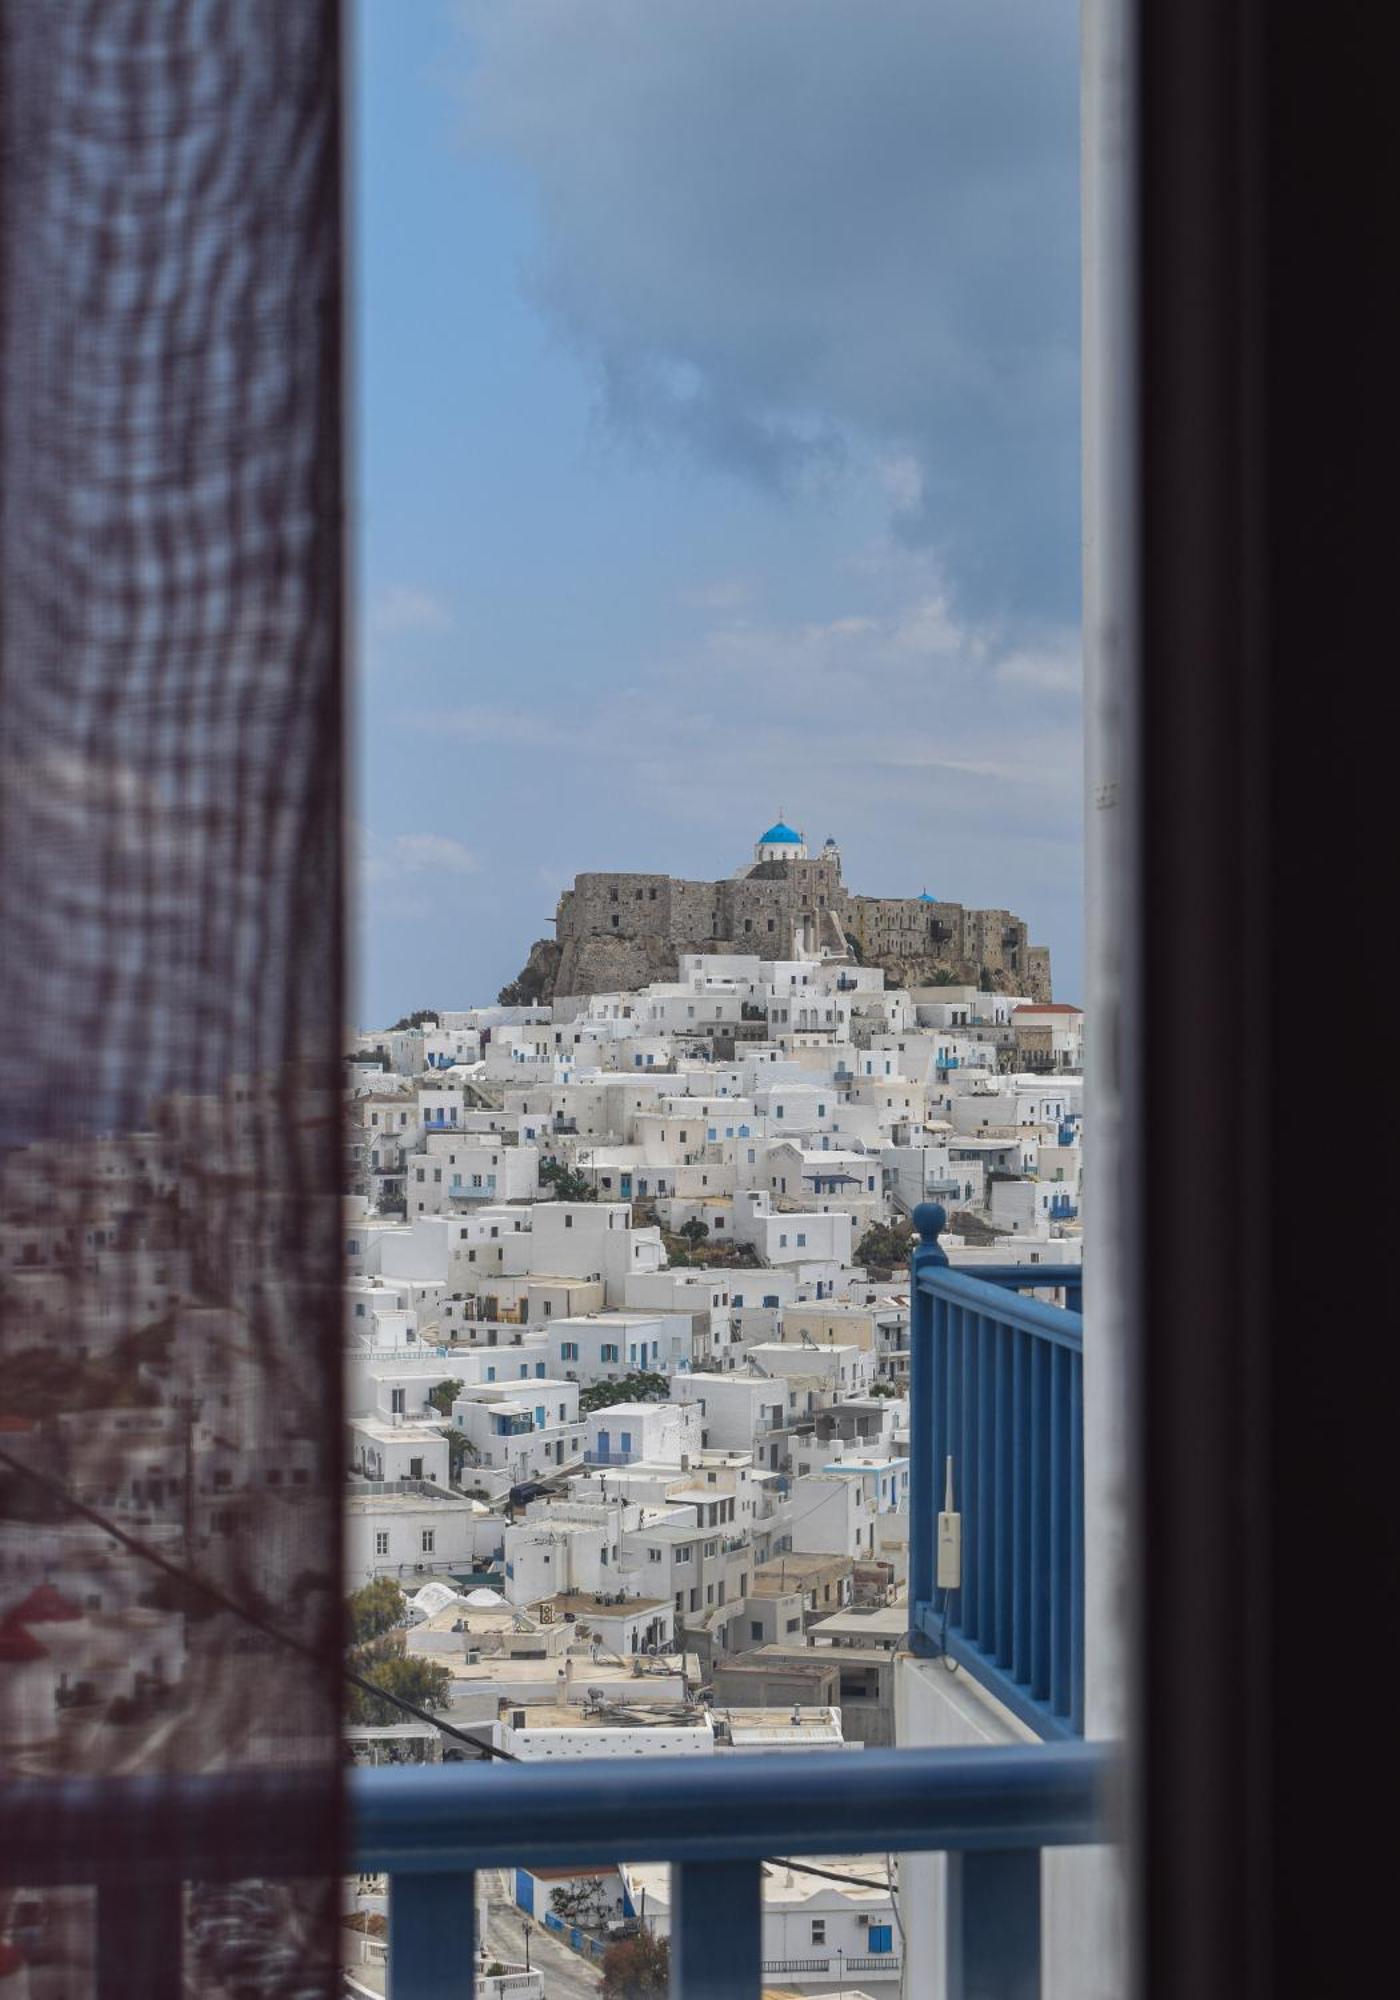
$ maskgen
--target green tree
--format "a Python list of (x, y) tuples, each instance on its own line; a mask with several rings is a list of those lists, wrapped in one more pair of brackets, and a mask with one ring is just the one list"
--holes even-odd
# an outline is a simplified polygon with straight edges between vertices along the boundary
[(710, 1236), (709, 1226), (699, 1217), (693, 1217), (683, 1224), (678, 1233), (696, 1247)]
[(580, 1414), (586, 1414), (624, 1402), (666, 1401), (669, 1395), (669, 1383), (664, 1375), (651, 1371), (631, 1371), (617, 1382), (600, 1382), (582, 1390), (579, 1400)]
[(449, 1427), (445, 1434), (449, 1445), (449, 1483), (459, 1483), (465, 1466), (469, 1459), (474, 1463), (479, 1463), (479, 1452), (475, 1445), (465, 1433), (454, 1427)]
[(379, 1577), (350, 1595), (347, 1604), (347, 1627), (352, 1647), (362, 1647), (382, 1637), (402, 1623), (406, 1615), (406, 1605), (403, 1593), (397, 1582), (388, 1577)]
[(597, 1191), (584, 1175), (553, 1159), (540, 1162), (539, 1177), (542, 1183), (553, 1191), (554, 1198), (561, 1201), (580, 1202), (596, 1200)]
[(873, 1223), (863, 1235), (854, 1253), (854, 1262), (858, 1265), (892, 1268), (909, 1260), (914, 1243), (913, 1231), (907, 1223)]
[(440, 1416), (446, 1417), (450, 1416), (453, 1404), (465, 1384), (461, 1379), (445, 1379), (428, 1392), (427, 1400)]
[(602, 1981), (600, 1991), (603, 2000), (668, 2000), (670, 1971), (669, 1941), (642, 1930), (637, 1937), (617, 1941), (606, 1949), (602, 1961)]
[(401, 1018), (392, 1025), (388, 1032), (395, 1032), (412, 1029), (431, 1023), (435, 1027), (439, 1025), (440, 1017), (435, 1010), (419, 1009)]
[[(429, 1712), (442, 1712), (449, 1706), (452, 1678), (449, 1667), (421, 1657), (393, 1654), (374, 1659), (353, 1661), (356, 1670), (387, 1695), (395, 1695)], [(382, 1699), (361, 1688), (349, 1687), (349, 1720), (356, 1725), (386, 1725), (404, 1720), (404, 1712), (392, 1700)]]

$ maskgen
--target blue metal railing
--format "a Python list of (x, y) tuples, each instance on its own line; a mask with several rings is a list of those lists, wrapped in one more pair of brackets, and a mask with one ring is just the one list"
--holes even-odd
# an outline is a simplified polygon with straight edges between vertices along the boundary
[(1020, 1292), (1050, 1291), (1062, 1295), (1055, 1303), (1062, 1303), (1068, 1311), (1077, 1315), (1082, 1313), (1082, 1265), (1078, 1263), (1017, 1263), (969, 1265), (958, 1270), (958, 1275), (1008, 1290)]
[[(857, 1757), (785, 1754), (777, 1773), (769, 1757), (594, 1759), (560, 1764), (359, 1768), (346, 1773), (351, 1821), (348, 1851), (325, 1853), (327, 1869), (389, 1875), (390, 2000), (467, 2000), (475, 1957), (475, 1871), (486, 1868), (595, 1865), (609, 1859), (672, 1863), (672, 1994), (682, 2000), (756, 2000), (762, 1985), (761, 1863), (772, 1856), (948, 1851), (947, 1990), (1001, 1999), (1039, 1991), (1041, 1848), (1115, 1838), (1111, 1757), (1103, 1745), (1059, 1744), (964, 1750), (868, 1751)], [(0, 1789), (0, 1848), (4, 1878), (31, 1887), (76, 1883), (96, 1886), (98, 1997), (179, 1994), (183, 1930), (181, 1882), (304, 1877), (334, 1822), (333, 1803), (294, 1770), (255, 1778), (22, 1780)]]
[[(911, 1373), (910, 1626), (916, 1649), (945, 1655), (968, 1670), (1041, 1737), (1081, 1736), (1084, 1725), (1084, 1602), (1082, 1276), (1079, 1266), (1011, 1265), (954, 1270), (937, 1241), (947, 1218), (937, 1204), (921, 1204), (913, 1218), (921, 1239), (911, 1261)], [(957, 1588), (937, 1588), (936, 1532), (951, 1458), (955, 1509), (961, 1516), (961, 1579)], [(1061, 1289), (1075, 1310), (1019, 1295), (1022, 1289)]]

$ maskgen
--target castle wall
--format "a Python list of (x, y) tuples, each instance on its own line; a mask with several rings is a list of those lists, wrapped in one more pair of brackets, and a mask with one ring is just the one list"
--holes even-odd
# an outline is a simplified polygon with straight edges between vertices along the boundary
[(554, 992), (563, 996), (633, 988), (678, 977), (678, 958), (683, 951), (755, 953), (768, 958), (789, 958), (820, 949), (838, 952), (849, 937), (866, 963), (905, 964), (922, 975), (935, 970), (975, 983), (984, 968), (999, 987), (1043, 1000), (1051, 998), (1049, 950), (1030, 943), (1027, 925), (1006, 910), (970, 910), (955, 903), (851, 895), (841, 880), (839, 855), (824, 853), (814, 859), (765, 862), (742, 877), (713, 882), (682, 881), (652, 872), (582, 873), (560, 898), (557, 920), (559, 963)]
[(626, 939), (669, 933), (672, 882), (661, 874), (589, 873), (576, 876), (573, 890), (560, 899), (557, 935), (562, 943), (571, 938), (612, 934)]
[(675, 881), (670, 884), (671, 892), (668, 938), (677, 952), (705, 946), (727, 935), (722, 921), (720, 884), (683, 881)]
[(851, 898), (846, 927), (857, 939), (867, 959), (917, 957), (951, 963), (966, 954), (964, 909), (953, 903), (926, 904), (915, 898), (880, 898), (861, 896)]
[(784, 878), (733, 881), (726, 885), (727, 919), (736, 950), (757, 952), (761, 956), (790, 958), (793, 944), (793, 901), (790, 883)]

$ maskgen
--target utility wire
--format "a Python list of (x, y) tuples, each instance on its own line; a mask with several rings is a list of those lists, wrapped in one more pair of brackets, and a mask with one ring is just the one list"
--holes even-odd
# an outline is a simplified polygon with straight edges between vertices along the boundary
[(882, 1884), (877, 1877), (863, 1877), (837, 1872), (781, 1857), (771, 1857), (768, 1865), (785, 1868), (793, 1872), (809, 1875), (840, 1883), (877, 1889), (889, 1883)]
[[(136, 1556), (175, 1581), (194, 1590), (253, 1629), (321, 1667), (324, 1659), (315, 1649), (227, 1595), (218, 1586), (169, 1559), (110, 1520), (98, 1510), (72, 1496), (60, 1482), (22, 1462), (0, 1446), (0, 1463), (27, 1479), (74, 1514), (92, 1523)], [(342, 1662), (341, 1674), (349, 1684), (470, 1747), (480, 1758), (519, 1761), (512, 1754), (472, 1736), (402, 1696), (384, 1688)]]

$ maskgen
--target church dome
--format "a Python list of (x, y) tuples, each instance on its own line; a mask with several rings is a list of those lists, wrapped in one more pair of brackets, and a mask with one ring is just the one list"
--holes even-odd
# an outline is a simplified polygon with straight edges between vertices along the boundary
[(802, 835), (781, 821), (772, 826), (760, 837), (759, 846), (799, 846), (803, 844)]

